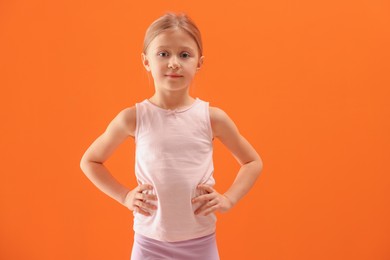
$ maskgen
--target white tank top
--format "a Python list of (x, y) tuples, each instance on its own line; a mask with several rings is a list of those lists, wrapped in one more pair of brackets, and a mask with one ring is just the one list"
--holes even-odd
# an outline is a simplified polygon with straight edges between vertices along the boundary
[(213, 138), (209, 112), (209, 103), (196, 98), (192, 105), (178, 110), (170, 110), (164, 109), (152, 103), (147, 99), (140, 103), (136, 103), (136, 126), (135, 137), (136, 151), (135, 174), (139, 185), (147, 183), (153, 185), (154, 189), (148, 193), (157, 195), (158, 201), (147, 201), (156, 205), (159, 209), (148, 211), (153, 215), (147, 216), (134, 212), (134, 232), (158, 240), (172, 242), (191, 239), (208, 235), (215, 232), (216, 215), (212, 213), (207, 216), (195, 215), (194, 211), (199, 207), (200, 203), (192, 204), (191, 199), (202, 193), (195, 187), (201, 183), (214, 186), (215, 182), (213, 175)]

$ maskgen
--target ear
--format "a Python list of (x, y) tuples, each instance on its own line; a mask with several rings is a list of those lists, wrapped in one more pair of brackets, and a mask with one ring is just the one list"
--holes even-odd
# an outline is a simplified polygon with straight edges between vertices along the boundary
[(149, 73), (150, 71), (150, 69), (149, 62), (146, 55), (143, 53), (141, 53), (141, 56), (142, 62), (145, 68)]
[(198, 61), (197, 70), (198, 71), (201, 67), (203, 64), (204, 60), (204, 56), (201, 56)]

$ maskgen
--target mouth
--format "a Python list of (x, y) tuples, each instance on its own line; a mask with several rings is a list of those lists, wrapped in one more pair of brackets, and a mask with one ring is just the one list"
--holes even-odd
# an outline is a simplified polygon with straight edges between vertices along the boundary
[(165, 75), (165, 76), (173, 78), (177, 78), (184, 77), (182, 75), (174, 74), (169, 74)]

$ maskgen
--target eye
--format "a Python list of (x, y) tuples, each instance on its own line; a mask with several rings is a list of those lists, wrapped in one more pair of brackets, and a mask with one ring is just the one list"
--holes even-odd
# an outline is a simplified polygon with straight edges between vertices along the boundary
[(161, 51), (163, 52), (159, 52), (158, 55), (158, 56), (163, 57), (167, 57), (168, 55), (169, 54), (165, 51)]
[(186, 52), (183, 52), (181, 55), (181, 57), (185, 58), (189, 58), (191, 56), (190, 53)]

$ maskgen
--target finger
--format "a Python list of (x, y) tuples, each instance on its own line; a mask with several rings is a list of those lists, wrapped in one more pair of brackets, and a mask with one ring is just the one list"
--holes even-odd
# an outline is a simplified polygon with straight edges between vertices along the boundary
[(142, 194), (143, 199), (146, 200), (157, 200), (157, 196), (152, 194)]
[(206, 192), (210, 193), (214, 192), (214, 189), (210, 186), (205, 184), (201, 184), (197, 186), (199, 187), (197, 188), (205, 190)]
[(151, 216), (151, 214), (149, 212), (145, 211), (144, 210), (139, 208), (139, 207), (136, 206), (134, 209), (134, 211), (143, 215), (147, 216)]
[(149, 184), (142, 184), (137, 187), (137, 192), (142, 192), (146, 190), (152, 190), (153, 188), (153, 186)]
[(202, 207), (200, 208), (195, 211), (195, 215), (205, 215), (205, 216), (212, 212), (213, 212), (219, 208), (219, 205), (213, 205), (215, 206), (207, 207)]
[(219, 209), (219, 204), (218, 204), (216, 205), (215, 205), (205, 210), (202, 214), (205, 216), (209, 215), (209, 214), (214, 212), (215, 211)]
[(143, 202), (139, 200), (136, 200), (135, 205), (142, 209), (147, 209), (156, 210), (157, 208), (157, 206), (152, 204)]
[(217, 196), (213, 194), (205, 194), (203, 195), (199, 195), (199, 196), (192, 199), (192, 203), (194, 203), (204, 201), (208, 201), (213, 199)]
[(206, 203), (205, 203), (199, 207), (198, 208), (194, 213), (197, 215), (200, 214), (206, 210), (212, 207), (217, 206), (218, 206), (219, 202), (215, 200), (211, 201), (210, 201)]
[(152, 194), (136, 193), (135, 196), (136, 199), (147, 201), (145, 200), (157, 200), (157, 196)]

